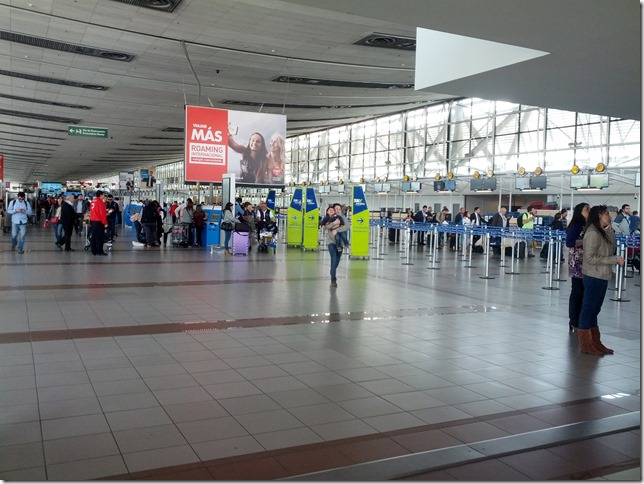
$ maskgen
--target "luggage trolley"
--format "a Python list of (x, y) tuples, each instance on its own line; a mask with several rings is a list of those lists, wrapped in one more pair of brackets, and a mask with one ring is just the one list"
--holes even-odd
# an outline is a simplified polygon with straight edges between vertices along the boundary
[(277, 241), (276, 233), (277, 235), (277, 225), (273, 222), (268, 222), (265, 227), (260, 230), (259, 237), (258, 252), (263, 252), (268, 253), (272, 249), (274, 255), (276, 251)]
[[(83, 229), (85, 233), (85, 242), (84, 251), (89, 251), (91, 247), (91, 235), (90, 226), (89, 213), (84, 216), (83, 221), (84, 228)], [(112, 251), (113, 247), (113, 242), (107, 242), (107, 232), (105, 236), (106, 243), (105, 241), (104, 245), (104, 249), (108, 251)], [(108, 229), (104, 229), (105, 233)]]

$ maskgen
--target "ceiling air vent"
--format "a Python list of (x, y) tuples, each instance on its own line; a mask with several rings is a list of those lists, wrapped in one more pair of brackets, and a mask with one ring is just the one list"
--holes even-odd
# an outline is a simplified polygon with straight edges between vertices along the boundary
[(78, 119), (64, 117), (33, 113), (4, 109), (0, 109), (0, 115), (5, 115), (15, 117), (20, 117), (39, 120), (46, 121), (58, 122), (68, 124), (77, 124), (82, 120)]
[[(24, 140), (2, 137), (0, 137), (0, 140), (3, 140), (3, 145), (7, 145), (19, 147), (25, 147), (21, 144), (26, 144), (30, 146), (33, 145), (56, 146), (60, 146), (60, 143), (56, 144), (57, 143), (52, 143), (36, 142), (32, 140)], [(11, 144), (14, 142), (20, 144)], [(12, 143), (6, 143), (10, 141)]]
[(40, 82), (62, 85), (72, 87), (76, 87), (97, 90), (105, 90), (110, 89), (106, 86), (96, 85), (64, 80), (62, 79), (53, 78), (17, 72), (0, 69), (0, 75), (2, 75), (19, 78)]
[(3, 125), (12, 126), (30, 129), (43, 130), (58, 132), (66, 133), (69, 131), (66, 129), (61, 129), (51, 128), (36, 126), (31, 126), (17, 123), (7, 122), (0, 121), (0, 125)]
[(182, 133), (184, 132), (184, 128), (182, 127), (167, 127), (161, 130), (164, 132), (173, 132)]
[(302, 84), (318, 86), (329, 86), (338, 87), (359, 88), (392, 89), (410, 89), (415, 86), (411, 83), (388, 83), (368, 82), (350, 81), (338, 80), (322, 79), (299, 77), (279, 76), (271, 80), (274, 82), (287, 83)]
[(315, 105), (293, 104), (271, 103), (262, 103), (246, 101), (230, 100), (222, 100), (219, 104), (239, 106), (258, 107), (262, 106), (266, 108), (276, 107), (278, 108), (301, 109), (340, 109), (363, 108), (384, 107), (401, 106), (410, 104), (409, 102), (401, 103), (364, 104), (340, 105)]
[(88, 106), (57, 102), (45, 100), (33, 99), (25, 97), (11, 95), (5, 94), (0, 94), (0, 98), (12, 99), (12, 100), (28, 102), (56, 106), (76, 109), (91, 110), (93, 107)]
[(171, 137), (162, 137), (146, 136), (142, 136), (142, 139), (164, 140), (183, 140), (183, 138)]
[(393, 49), (411, 51), (415, 51), (416, 47), (416, 39), (412, 37), (408, 37), (378, 33), (373, 33), (355, 42), (354, 45), (360, 45)]
[(0, 39), (13, 42), (72, 53), (97, 57), (112, 60), (130, 62), (135, 56), (130, 54), (93, 47), (59, 41), (12, 32), (0, 30)]
[(112, 0), (138, 7), (146, 8), (169, 13), (173, 12), (176, 7), (180, 4), (182, 0)]
[(25, 137), (29, 139), (29, 140), (34, 139), (42, 139), (59, 140), (63, 140), (66, 138), (58, 137), (47, 136), (35, 135), (30, 135), (26, 134), (16, 133), (9, 131), (0, 130), (1, 135), (2, 134), (9, 134), (15, 137)]

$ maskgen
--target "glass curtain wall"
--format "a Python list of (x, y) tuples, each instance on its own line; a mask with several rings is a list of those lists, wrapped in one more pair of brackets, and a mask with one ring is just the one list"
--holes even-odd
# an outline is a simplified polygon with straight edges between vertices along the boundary
[(594, 168), (600, 161), (610, 168), (635, 168), (640, 166), (640, 121), (635, 121), (496, 101), (468, 98), (425, 107), (335, 128), (289, 138), (287, 142), (287, 182), (309, 182), (349, 180), (358, 181), (361, 177), (368, 181), (379, 178), (400, 179), (404, 176), (431, 177), (451, 171), (456, 175), (470, 175), (475, 172), (515, 173), (520, 166), (531, 172), (539, 166), (547, 172), (568, 172), (574, 163), (583, 169)]
[[(515, 173), (521, 165), (529, 172), (539, 167), (550, 173), (557, 172), (568, 173), (574, 163), (583, 169), (594, 168), (600, 161), (610, 168), (638, 168), (640, 164), (640, 121), (635, 121), (496, 101), (468, 98), (428, 106), (395, 114), (288, 138), (286, 143), (287, 157), (285, 170), (287, 182), (357, 181), (362, 178), (368, 181), (386, 177), (391, 180), (401, 179), (405, 176), (427, 178), (452, 171), (455, 175), (468, 176), (475, 172)], [(165, 189), (180, 191), (192, 189), (183, 183), (183, 165), (183, 161), (157, 166), (157, 179), (164, 182)]]

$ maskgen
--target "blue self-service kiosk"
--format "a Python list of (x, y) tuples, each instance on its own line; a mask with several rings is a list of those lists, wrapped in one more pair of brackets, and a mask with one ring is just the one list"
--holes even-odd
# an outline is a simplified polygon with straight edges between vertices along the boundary
[(125, 226), (129, 227), (133, 227), (133, 223), (129, 218), (136, 213), (140, 213), (144, 205), (140, 204), (129, 204), (124, 207), (123, 212), (123, 218)]
[(211, 245), (219, 245), (221, 240), (220, 233), (220, 224), (222, 216), (222, 208), (219, 206), (212, 206), (208, 208), (203, 209), (206, 214), (206, 219), (205, 229), (202, 233), (202, 241), (200, 241), (202, 247), (206, 248)]

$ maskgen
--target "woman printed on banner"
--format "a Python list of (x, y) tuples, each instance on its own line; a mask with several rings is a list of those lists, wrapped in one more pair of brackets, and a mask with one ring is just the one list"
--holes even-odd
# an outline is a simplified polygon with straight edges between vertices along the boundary
[(258, 183), (277, 184), (284, 184), (285, 152), (285, 139), (280, 133), (276, 132), (271, 138), (269, 147), (270, 149), (266, 162), (266, 167), (260, 170), (261, 180), (258, 179)]
[(263, 179), (262, 170), (266, 170), (268, 153), (265, 140), (261, 134), (257, 132), (252, 133), (246, 146), (238, 144), (234, 139), (233, 134), (229, 132), (228, 137), (228, 146), (235, 151), (242, 155), (240, 162), (240, 170), (239, 181), (247, 183), (258, 183), (258, 179)]

